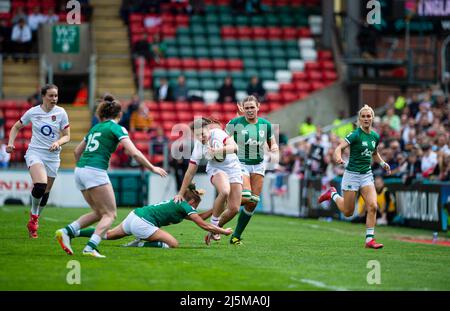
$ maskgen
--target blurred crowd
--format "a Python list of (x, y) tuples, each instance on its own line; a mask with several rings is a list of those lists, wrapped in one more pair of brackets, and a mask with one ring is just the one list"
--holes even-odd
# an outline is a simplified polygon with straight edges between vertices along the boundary
[[(392, 172), (391, 176), (386, 176), (385, 171), (374, 162), (372, 169), (375, 176), (379, 175), (385, 178), (399, 178), (406, 184), (425, 179), (440, 181), (450, 181), (449, 123), (450, 113), (448, 98), (438, 87), (430, 88), (422, 92), (413, 94), (408, 97), (402, 96), (390, 96), (385, 104), (386, 112), (382, 115), (374, 117), (373, 128), (380, 136), (379, 152), (382, 158), (390, 165)], [(307, 174), (323, 178), (324, 184), (338, 176), (342, 176), (345, 168), (341, 165), (336, 165), (333, 160), (333, 153), (341, 138), (345, 137), (356, 125), (346, 126), (339, 126), (329, 133), (323, 133), (320, 127), (315, 124), (309, 115), (299, 127), (300, 134), (305, 135), (311, 133), (316, 133), (311, 138), (303, 140), (292, 146), (281, 144), (280, 164), (272, 168), (281, 175), (293, 173), (303, 177)], [(348, 160), (349, 148), (346, 148), (343, 157)], [(341, 120), (336, 120), (336, 125)]]

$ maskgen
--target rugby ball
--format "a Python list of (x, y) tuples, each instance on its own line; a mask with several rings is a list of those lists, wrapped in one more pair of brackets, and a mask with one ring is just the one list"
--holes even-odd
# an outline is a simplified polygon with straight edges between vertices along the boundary
[[(222, 141), (221, 141), (217, 139), (212, 139), (211, 144), (211, 148), (217, 149), (219, 148), (223, 148), (224, 145), (223, 145)], [(226, 156), (225, 152), (224, 154), (220, 155), (215, 155), (212, 159), (218, 162), (222, 162), (225, 160)]]

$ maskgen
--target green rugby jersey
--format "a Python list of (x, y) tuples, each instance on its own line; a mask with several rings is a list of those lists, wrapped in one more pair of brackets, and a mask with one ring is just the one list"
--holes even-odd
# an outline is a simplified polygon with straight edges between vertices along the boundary
[(87, 166), (107, 170), (109, 165), (109, 161), (112, 153), (116, 150), (118, 144), (121, 139), (128, 137), (128, 133), (126, 129), (119, 125), (113, 120), (108, 120), (97, 124), (92, 128), (84, 139), (86, 142), (86, 147), (79, 160), (76, 166), (79, 167), (85, 167)]
[(231, 120), (226, 126), (226, 131), (230, 136), (233, 135), (233, 137), (238, 146), (238, 157), (241, 162), (250, 165), (255, 165), (261, 163), (264, 158), (264, 143), (269, 143), (273, 135), (272, 130), (272, 126), (270, 122), (262, 118), (258, 118), (257, 124), (249, 124), (244, 115)]
[(353, 172), (364, 174), (371, 171), (371, 162), (373, 153), (375, 152), (379, 142), (380, 138), (378, 134), (374, 131), (372, 129), (369, 135), (359, 127), (358, 128), (346, 136), (345, 140), (349, 143), (350, 147), (350, 158), (346, 170)]
[(198, 212), (185, 201), (175, 203), (172, 198), (171, 200), (164, 201), (157, 204), (146, 206), (139, 208), (135, 209), (134, 212), (138, 217), (142, 218), (147, 221), (158, 227), (165, 226), (178, 223), (182, 221), (187, 216)]

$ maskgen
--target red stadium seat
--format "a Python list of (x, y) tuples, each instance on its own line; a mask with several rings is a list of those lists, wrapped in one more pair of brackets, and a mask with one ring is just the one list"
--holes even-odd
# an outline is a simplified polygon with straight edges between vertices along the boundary
[(180, 101), (179, 102), (175, 102), (175, 110), (178, 111), (191, 111), (191, 106), (188, 102), (184, 102)]
[(310, 91), (311, 87), (310, 83), (302, 81), (298, 81), (296, 82), (295, 83), (295, 87), (298, 92), (306, 92)]
[(269, 107), (270, 105), (270, 111), (278, 110), (279, 109), (283, 107), (283, 105), (279, 102), (270, 102)]
[(138, 141), (138, 140), (142, 141), (146, 141), (150, 140), (150, 134), (148, 132), (140, 131), (131, 131), (130, 133), (130, 137), (134, 140)]
[(135, 144), (138, 150), (140, 150), (142, 153), (147, 154), (148, 154), (149, 150), (149, 143), (145, 143), (137, 142)]
[(168, 102), (161, 102), (159, 105), (160, 111), (163, 112), (171, 112), (175, 111), (176, 108), (174, 103)]
[(159, 107), (158, 103), (154, 102), (149, 102), (151, 101), (147, 102), (146, 103), (147, 106), (151, 112), (157, 112), (159, 111)]
[(242, 60), (238, 59), (229, 59), (227, 64), (228, 70), (239, 70), (243, 69), (243, 64)]
[(277, 27), (268, 27), (268, 31), (267, 31), (269, 40), (270, 39), (278, 39), (282, 38), (282, 36), (283, 32), (281, 28)]
[(322, 82), (318, 81), (314, 81), (312, 82), (311, 83), (311, 87), (313, 91), (319, 90), (324, 88), (326, 85)]
[(267, 101), (272, 102), (277, 102), (281, 101), (281, 97), (279, 93), (269, 92), (271, 93), (267, 93), (266, 98)]
[(226, 69), (227, 67), (227, 61), (224, 59), (214, 59), (213, 62), (213, 66), (215, 70), (219, 70)]
[(197, 66), (197, 60), (192, 58), (185, 58), (181, 60), (181, 66), (185, 69), (195, 69)]
[(213, 64), (212, 60), (204, 58), (201, 58), (197, 59), (197, 65), (199, 70), (213, 69)]
[(297, 38), (298, 34), (298, 32), (296, 28), (292, 27), (284, 27), (283, 29), (282, 38), (286, 40), (293, 39)]
[(337, 80), (338, 77), (337, 76), (336, 72), (332, 71), (323, 71), (323, 80), (329, 81), (333, 81)]
[(330, 60), (319, 60), (319, 64), (321, 69), (324, 70), (334, 70), (335, 68), (334, 62)]
[(321, 60), (332, 60), (333, 58), (332, 52), (328, 50), (319, 50), (318, 53), (318, 59)]
[(144, 16), (143, 14), (142, 14), (133, 13), (129, 15), (129, 22), (132, 23), (140, 22), (141, 23), (143, 22)]
[(175, 24), (175, 16), (169, 13), (163, 13), (161, 16), (162, 24), (166, 25)]
[(258, 39), (265, 39), (267, 36), (267, 29), (264, 27), (254, 27), (252, 28), (253, 34), (252, 32), (253, 38)]
[(160, 114), (160, 115), (162, 122), (168, 122), (166, 121), (172, 122), (176, 122), (178, 119), (175, 113), (173, 112), (168, 112), (162, 111)]
[(295, 85), (292, 83), (281, 83), (279, 87), (280, 93), (285, 92), (290, 92), (295, 90)]
[(292, 80), (295, 81), (303, 81), (307, 80), (307, 76), (305, 72), (293, 72), (292, 76)]
[(233, 104), (229, 103), (225, 103), (227, 104), (223, 104), (223, 110), (225, 113), (230, 112), (236, 113), (237, 111), (237, 109), (236, 104), (232, 103)]
[(229, 26), (223, 26), (221, 30), (221, 36), (224, 38), (236, 38), (237, 34), (237, 31), (235, 27)]
[(300, 100), (304, 99), (309, 96), (309, 92), (299, 92), (297, 93), (298, 95), (298, 99)]
[(176, 35), (176, 27), (175, 27), (171, 25), (165, 25), (163, 24), (160, 30), (161, 34), (163, 38), (171, 37), (175, 37)]
[(177, 115), (179, 122), (184, 123), (188, 123), (193, 121), (194, 117), (192, 113), (188, 111), (179, 111), (178, 110)]
[(270, 108), (269, 104), (267, 103), (262, 103), (260, 106), (260, 110), (258, 110), (262, 113), (266, 113), (269, 112)]
[(314, 81), (318, 81), (322, 80), (322, 75), (321, 71), (313, 70), (311, 70), (306, 73), (309, 80)]
[(178, 27), (183, 26), (188, 26), (189, 22), (189, 16), (187, 15), (178, 14), (180, 15), (176, 15), (175, 19), (175, 23)]
[(320, 70), (320, 66), (319, 63), (315, 62), (313, 62), (309, 61), (305, 63), (305, 71), (314, 70)]
[(289, 103), (295, 101), (298, 97), (296, 92), (283, 92), (285, 93), (281, 93), (282, 101), (285, 103)]
[(309, 28), (303, 27), (298, 29), (298, 37), (303, 37), (301, 38), (307, 37), (311, 37), (311, 32)]
[(237, 34), (240, 39), (246, 38), (247, 39), (252, 38), (252, 34), (253, 32), (251, 27), (245, 26), (240, 26), (242, 27), (237, 27)]
[(181, 60), (177, 58), (167, 58), (165, 61), (166, 67), (169, 68), (177, 68), (177, 69), (181, 68), (181, 64), (182, 64)]

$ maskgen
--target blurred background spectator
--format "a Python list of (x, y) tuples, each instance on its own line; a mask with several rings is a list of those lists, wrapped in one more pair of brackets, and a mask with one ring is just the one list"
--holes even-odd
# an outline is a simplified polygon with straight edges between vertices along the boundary
[(237, 102), (236, 95), (236, 90), (234, 86), (233, 85), (232, 78), (228, 76), (224, 78), (224, 81), (222, 85), (218, 90), (219, 96), (217, 101), (220, 103), (235, 103)]

